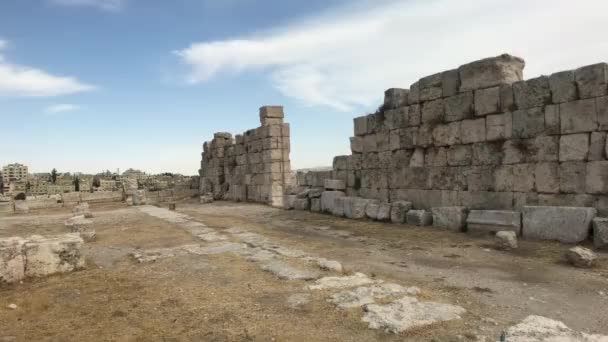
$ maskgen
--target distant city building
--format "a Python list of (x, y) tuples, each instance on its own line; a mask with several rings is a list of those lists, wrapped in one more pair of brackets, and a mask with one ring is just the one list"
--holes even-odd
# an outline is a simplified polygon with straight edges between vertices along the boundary
[(2, 173), (3, 193), (14, 193), (11, 189), (11, 184), (14, 183), (23, 183), (23, 185), (14, 185), (12, 188), (15, 189), (20, 189), (25, 186), (25, 182), (27, 181), (28, 173), (28, 166), (21, 164), (16, 163), (3, 166)]
[(132, 178), (141, 179), (146, 177), (146, 174), (143, 172), (139, 170), (134, 170), (136, 169), (129, 168), (129, 169), (123, 172), (122, 175), (123, 177), (127, 177)]

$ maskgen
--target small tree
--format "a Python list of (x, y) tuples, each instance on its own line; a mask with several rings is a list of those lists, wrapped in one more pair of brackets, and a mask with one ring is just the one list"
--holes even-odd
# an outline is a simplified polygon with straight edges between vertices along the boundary
[(52, 184), (55, 184), (57, 179), (57, 171), (54, 167), (51, 172), (50, 181), (51, 179)]
[(75, 177), (73, 183), (75, 187), (75, 191), (78, 192), (80, 191), (79, 178), (77, 177)]

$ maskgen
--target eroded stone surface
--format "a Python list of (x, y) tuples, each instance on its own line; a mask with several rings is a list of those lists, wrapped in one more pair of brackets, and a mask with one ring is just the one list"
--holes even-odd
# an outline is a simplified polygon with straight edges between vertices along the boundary
[(278, 278), (288, 280), (312, 280), (318, 278), (319, 274), (315, 272), (296, 268), (284, 262), (280, 261), (271, 261), (261, 266), (262, 270), (269, 272), (277, 276)]
[(26, 261), (25, 276), (39, 277), (57, 273), (65, 273), (84, 268), (85, 264), (85, 259), (82, 253), (83, 239), (77, 234), (65, 234), (63, 235), (47, 236), (45, 237), (36, 235), (28, 237), (24, 247), (24, 254)]
[(25, 258), (23, 252), (23, 248), (27, 240), (17, 237), (0, 239), (0, 283), (10, 283), (21, 280), (25, 277)]
[(540, 342), (544, 341), (567, 342), (603, 342), (608, 341), (608, 336), (597, 335), (593, 335), (577, 332), (567, 327), (564, 323), (544, 317), (532, 315), (527, 317), (520, 323), (507, 329), (506, 332), (506, 340), (510, 342)]
[(335, 304), (338, 308), (347, 309), (374, 303), (376, 299), (395, 298), (399, 296), (407, 295), (414, 296), (418, 294), (420, 290), (415, 287), (406, 288), (400, 285), (392, 283), (385, 283), (366, 287), (359, 287), (353, 290), (344, 291), (331, 295), (329, 301)]
[(307, 286), (308, 289), (313, 290), (322, 290), (329, 289), (346, 288), (366, 285), (371, 284), (378, 284), (383, 282), (380, 280), (373, 280), (369, 278), (369, 277), (362, 273), (356, 273), (352, 276), (332, 277), (325, 277), (320, 279), (316, 281), (314, 285)]

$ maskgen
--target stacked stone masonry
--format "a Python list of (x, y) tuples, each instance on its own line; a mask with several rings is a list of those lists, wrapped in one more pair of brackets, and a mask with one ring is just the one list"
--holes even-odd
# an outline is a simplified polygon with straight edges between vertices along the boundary
[(246, 131), (241, 135), (237, 135), (233, 138), (230, 133), (215, 133), (213, 140), (204, 143), (202, 157), (200, 173), (201, 179), (201, 194), (211, 193), (215, 199), (222, 199), (238, 201), (248, 201), (264, 203), (274, 206), (283, 207), (285, 189), (295, 182), (291, 171), (289, 155), (290, 149), (290, 133), (289, 124), (283, 122), (284, 116), (283, 107), (277, 106), (267, 106), (260, 108), (260, 127)]

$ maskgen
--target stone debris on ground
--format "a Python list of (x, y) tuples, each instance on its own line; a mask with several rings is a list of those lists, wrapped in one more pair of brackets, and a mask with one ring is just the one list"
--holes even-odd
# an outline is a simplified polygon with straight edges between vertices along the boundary
[(280, 261), (271, 261), (261, 265), (261, 269), (265, 271), (269, 272), (277, 276), (278, 278), (286, 280), (313, 280), (319, 278), (320, 274), (316, 272), (305, 270), (299, 269), (292, 266), (284, 262)]
[(91, 213), (89, 205), (87, 202), (84, 202), (79, 204), (72, 208), (72, 212), (74, 216), (83, 216), (86, 218), (93, 218), (93, 214)]
[(343, 267), (341, 263), (337, 261), (333, 260), (329, 260), (324, 258), (314, 257), (305, 257), (304, 260), (308, 262), (316, 263), (318, 267), (322, 269), (323, 270), (331, 271), (339, 273), (343, 273)]
[(526, 318), (520, 323), (507, 329), (505, 332), (506, 341), (511, 342), (541, 342), (545, 341), (564, 342), (608, 342), (608, 336), (604, 335), (597, 335), (578, 332), (571, 329), (562, 322), (541, 316), (531, 315)]
[(290, 295), (287, 299), (287, 303), (290, 308), (298, 310), (310, 303), (312, 296), (308, 293), (298, 293)]
[(12, 310), (14, 310), (18, 308), (18, 306), (16, 304), (12, 303), (10, 304), (6, 307)]
[(87, 242), (94, 241), (96, 236), (96, 233), (93, 227), (93, 221), (88, 219), (87, 219), (85, 215), (77, 215), (79, 216), (74, 216), (66, 220), (64, 224), (72, 233), (79, 233), (82, 239)]
[(25, 277), (40, 277), (58, 273), (65, 273), (74, 271), (85, 267), (85, 258), (82, 252), (83, 240), (78, 234), (65, 234), (63, 235), (43, 236), (35, 235), (28, 237), (23, 247), (23, 251), (26, 262), (25, 269)]
[(370, 278), (366, 275), (362, 273), (355, 273), (354, 275), (337, 277), (335, 276), (325, 277), (317, 280), (314, 285), (308, 285), (306, 289), (315, 290), (337, 289), (344, 288), (355, 287), (372, 284), (378, 284), (384, 282), (380, 280), (374, 280)]
[(501, 249), (507, 250), (512, 249), (516, 249), (518, 248), (518, 244), (517, 235), (514, 231), (499, 231), (500, 232), (497, 232), (495, 238), (496, 236), (497, 247)]
[(198, 236), (196, 237), (204, 241), (209, 242), (224, 241), (228, 239), (226, 236), (218, 234), (219, 233), (213, 232), (209, 232), (207, 233), (195, 235)]
[(364, 306), (365, 313), (362, 320), (368, 323), (370, 329), (381, 329), (387, 332), (394, 333), (398, 333), (406, 331), (413, 328), (420, 327), (443, 321), (460, 320), (462, 315), (467, 311), (459, 306), (447, 304), (431, 302), (421, 302), (417, 299), (413, 297), (404, 297), (389, 304), (384, 305), (374, 304), (368, 304)]
[(402, 296), (406, 295), (413, 296), (419, 294), (420, 290), (416, 287), (406, 288), (400, 285), (392, 283), (384, 283), (382, 284), (374, 285), (367, 287), (359, 287), (353, 290), (344, 291), (331, 295), (329, 301), (336, 305), (339, 309), (347, 309), (357, 307), (362, 307), (363, 305), (375, 303), (377, 299), (396, 299), (397, 296)]
[(578, 246), (570, 249), (566, 252), (565, 256), (567, 261), (571, 264), (576, 267), (584, 268), (588, 268), (593, 267), (596, 260), (597, 256), (594, 252), (589, 249), (582, 247)]

